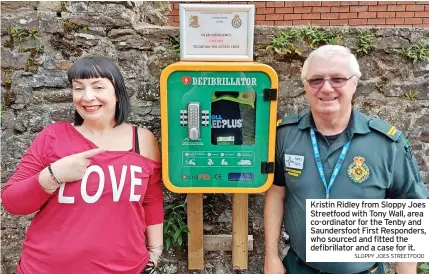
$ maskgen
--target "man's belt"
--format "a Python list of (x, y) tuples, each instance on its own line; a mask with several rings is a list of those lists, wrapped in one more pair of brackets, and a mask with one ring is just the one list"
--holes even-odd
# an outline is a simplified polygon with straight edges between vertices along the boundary
[[(299, 265), (307, 267), (311, 269), (316, 273), (321, 274), (334, 274), (334, 273), (319, 271), (321, 270), (316, 269), (309, 265), (299, 258), (295, 252), (291, 249), (289, 250), (292, 251), (296, 257), (297, 258), (297, 262)], [(375, 272), (378, 268), (378, 263), (376, 263), (368, 269), (355, 273), (353, 274), (370, 274), (375, 273)]]

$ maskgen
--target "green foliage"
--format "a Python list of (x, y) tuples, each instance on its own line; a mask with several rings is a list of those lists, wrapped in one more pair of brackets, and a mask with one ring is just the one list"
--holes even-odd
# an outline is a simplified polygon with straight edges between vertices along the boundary
[(164, 242), (167, 250), (173, 245), (177, 245), (181, 246), (183, 242), (183, 234), (188, 233), (189, 230), (186, 224), (186, 218), (187, 214), (186, 205), (186, 201), (179, 201), (178, 203), (170, 204), (164, 206), (164, 211), (165, 217), (163, 229), (164, 238)]
[(7, 42), (9, 42), (7, 46), (11, 49), (13, 50), (14, 46), (14, 41), (16, 40), (21, 41), (25, 38), (32, 38), (36, 40), (37, 42), (37, 46), (33, 47), (25, 48), (19, 48), (19, 52), (29, 52), (42, 53), (44, 47), (37, 30), (33, 29), (30, 30), (21, 28), (17, 25), (12, 25), (9, 29), (10, 40)]
[(349, 30), (347, 26), (342, 27), (338, 28), (333, 28), (329, 30), (324, 30), (318, 27), (311, 26), (310, 25), (291, 29), (287, 31), (282, 31), (274, 38), (272, 40), (267, 48), (268, 50), (272, 50), (278, 53), (287, 54), (293, 54), (302, 55), (302, 49), (295, 42), (303, 42), (307, 43), (310, 48), (316, 48), (323, 45), (329, 44), (338, 45), (342, 44), (342, 41), (345, 35)]
[(407, 47), (403, 48), (399, 50), (394, 50), (398, 53), (404, 57), (405, 57), (412, 60), (413, 64), (414, 64), (419, 61), (424, 61), (429, 60), (429, 45), (426, 45), (421, 42), (415, 44), (411, 44)]
[(178, 36), (169, 36), (170, 41), (172, 45), (173, 50), (179, 55), (180, 55), (180, 35), (176, 35)]
[(34, 47), (20, 48), (19, 47), (19, 52), (25, 52), (38, 53), (42, 53), (44, 48), (44, 46), (40, 40), (39, 39), (39, 43)]
[[(285, 54), (296, 54), (301, 56), (303, 51), (299, 46), (300, 42), (304, 42), (312, 49), (328, 44), (335, 45), (342, 45), (344, 39), (349, 33), (349, 26), (335, 27), (328, 29), (330, 30), (325, 30), (319, 27), (309, 26), (303, 26), (301, 27), (293, 28), (287, 31), (280, 32), (270, 43), (266, 50), (272, 50), (278, 53)], [(357, 50), (357, 54), (362, 55), (370, 53), (374, 49), (375, 35), (368, 30), (358, 30), (356, 37), (358, 46)]]
[(35, 39), (39, 40), (39, 38), (40, 38), (38, 33), (37, 30), (33, 29), (30, 30), (21, 28), (17, 25), (13, 25), (9, 27), (9, 35), (14, 38), (12, 39), (18, 39), (16, 40), (20, 41), (25, 38), (29, 37), (33, 37)]
[[(38, 32), (34, 29), (28, 30), (30, 29), (24, 29), (17, 25), (10, 26), (8, 31), (9, 33), (10, 39), (8, 42), (7, 47), (14, 51), (16, 41), (21, 41), (26, 38), (30, 38), (37, 41), (37, 45), (32, 47), (22, 47), (19, 45), (18, 51), (22, 53), (23, 52), (30, 52), (31, 54), (28, 59), (24, 71), (37, 72), (38, 68), (38, 59), (39, 55), (43, 52), (44, 46), (42, 42)], [(10, 85), (11, 83), (6, 82), (5, 85)]]
[(40, 43), (34, 48), (37, 53), (42, 53), (44, 48), (44, 46), (40, 40), (39, 41)]
[(323, 30), (317, 27), (310, 26), (298, 27), (298, 34), (301, 39), (305, 40), (309, 44), (311, 48), (316, 48), (323, 45), (330, 44), (337, 45), (341, 44), (344, 36), (348, 31), (348, 27), (347, 26), (339, 28), (335, 28), (328, 30)]
[(269, 50), (273, 50), (278, 53), (285, 54), (291, 54), (295, 53), (302, 56), (302, 52), (300, 48), (294, 44), (295, 40), (297, 39), (298, 35), (297, 29), (292, 29), (292, 30), (280, 32), (270, 43), (270, 45), (266, 48)]
[(417, 96), (420, 92), (419, 90), (414, 89), (410, 89), (407, 94), (406, 94), (403, 96), (410, 100), (415, 100)]
[(358, 32), (356, 36), (357, 40), (358, 47), (357, 50), (357, 54), (361, 55), (368, 54), (370, 51), (374, 49), (374, 47), (375, 35), (368, 30), (358, 30)]
[(418, 266), (419, 271), (421, 271), (423, 273), (429, 273), (429, 262), (425, 262), (423, 263), (419, 263)]
[(9, 35), (15, 39), (20, 40), (22, 40), (25, 36), (26, 38), (26, 32), (18, 26), (17, 25), (13, 25), (9, 27)]
[(11, 85), (13, 82), (12, 78), (9, 78), (5, 79), (5, 85), (10, 86), (11, 86)]

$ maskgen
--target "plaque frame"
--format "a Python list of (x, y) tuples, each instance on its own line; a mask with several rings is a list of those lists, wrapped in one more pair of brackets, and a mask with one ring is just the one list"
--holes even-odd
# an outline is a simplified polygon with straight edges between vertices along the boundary
[[(255, 10), (255, 6), (250, 4), (241, 5), (241, 4), (228, 5), (224, 4), (179, 4), (180, 26), (180, 60), (185, 61), (253, 61), (254, 26)], [(200, 54), (187, 51), (187, 46), (190, 42), (192, 38), (189, 39), (187, 29), (188, 29), (186, 17), (189, 12), (204, 12), (202, 11), (219, 12), (247, 12), (247, 22), (242, 22), (243, 24), (247, 24), (247, 37), (245, 46), (246, 50), (246, 54), (224, 54), (218, 53), (214, 50), (212, 54)]]

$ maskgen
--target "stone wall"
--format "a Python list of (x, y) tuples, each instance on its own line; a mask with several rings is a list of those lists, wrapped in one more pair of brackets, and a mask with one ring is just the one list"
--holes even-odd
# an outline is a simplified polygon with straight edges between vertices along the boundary
[[(131, 122), (151, 129), (159, 139), (160, 133), (159, 77), (162, 69), (178, 60), (178, 55), (172, 47), (173, 38), (179, 34), (178, 28), (167, 26), (168, 3), (164, 2), (1, 2), (1, 37), (2, 121), (1, 131), (1, 182), (5, 183), (18, 163), (22, 154), (39, 131), (46, 125), (54, 121), (69, 121), (72, 108), (71, 95), (65, 72), (75, 60), (82, 55), (101, 54), (115, 59), (124, 73), (132, 104)], [(425, 183), (429, 183), (429, 61), (422, 61), (414, 63), (392, 51), (417, 42), (429, 42), (429, 29), (371, 29), (376, 38), (374, 51), (359, 57), (363, 75), (355, 100), (355, 106), (367, 114), (387, 120), (405, 132), (410, 139)], [(303, 60), (311, 49), (304, 43), (300, 44), (304, 55), (285, 55), (266, 50), (267, 45), (278, 32), (290, 28), (270, 27), (256, 27), (255, 32), (255, 60), (272, 66), (277, 71), (280, 81), (279, 117), (308, 109), (299, 75)], [(21, 250), (22, 239), (31, 217), (12, 217), (1, 209), (2, 273), (14, 273), (15, 265)], [(231, 234), (231, 195), (204, 195), (204, 234)], [(254, 251), (249, 253), (249, 270), (240, 273), (263, 273), (264, 252), (263, 233), (263, 194), (249, 196), (249, 234), (254, 235)], [(187, 273), (186, 247), (177, 247), (165, 252), (161, 273)], [(206, 252), (205, 271), (189, 271), (189, 273), (231, 273), (231, 252)], [(354, 50), (359, 47), (355, 36), (357, 29), (350, 29), (350, 36), (342, 42)], [(175, 195), (166, 191), (166, 203), (183, 199), (184, 195)]]

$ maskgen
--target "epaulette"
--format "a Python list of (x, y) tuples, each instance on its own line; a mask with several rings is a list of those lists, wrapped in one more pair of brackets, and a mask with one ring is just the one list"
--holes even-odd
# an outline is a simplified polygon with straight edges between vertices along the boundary
[(374, 129), (377, 131), (382, 133), (394, 141), (398, 141), (399, 138), (402, 132), (399, 130), (394, 126), (389, 123), (386, 122), (378, 119), (371, 119), (368, 124), (370, 128)]
[(277, 122), (277, 127), (283, 126), (285, 125), (298, 123), (301, 117), (302, 116), (298, 114), (294, 114), (284, 117), (283, 119), (279, 119)]

